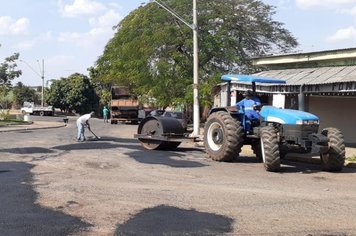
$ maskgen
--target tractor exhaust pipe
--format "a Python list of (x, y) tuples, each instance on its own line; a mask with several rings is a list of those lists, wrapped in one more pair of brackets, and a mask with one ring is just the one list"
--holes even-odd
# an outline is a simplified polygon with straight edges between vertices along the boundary
[(227, 96), (226, 94), (227, 98), (226, 97), (227, 104), (225, 105), (230, 106), (231, 106), (231, 81), (228, 81), (227, 84)]
[(298, 95), (298, 110), (303, 111), (305, 111), (305, 96), (303, 90), (304, 84), (300, 86), (300, 91)]

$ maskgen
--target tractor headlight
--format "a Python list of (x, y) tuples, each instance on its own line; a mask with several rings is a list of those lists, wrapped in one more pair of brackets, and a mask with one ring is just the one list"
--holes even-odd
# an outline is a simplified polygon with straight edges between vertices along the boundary
[(319, 125), (319, 120), (297, 120), (296, 124), (299, 125)]

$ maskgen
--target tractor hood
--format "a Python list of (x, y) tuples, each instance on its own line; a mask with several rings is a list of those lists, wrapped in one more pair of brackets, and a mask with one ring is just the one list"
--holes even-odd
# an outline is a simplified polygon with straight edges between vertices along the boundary
[(289, 109), (281, 109), (276, 107), (270, 106), (263, 106), (263, 107), (260, 113), (264, 121), (275, 122), (282, 124), (300, 125), (305, 124), (319, 124), (319, 118), (316, 116), (310, 113), (302, 111)]

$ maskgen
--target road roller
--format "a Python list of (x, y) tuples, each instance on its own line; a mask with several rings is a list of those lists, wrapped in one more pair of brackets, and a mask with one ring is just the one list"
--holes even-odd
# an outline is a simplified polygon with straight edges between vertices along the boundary
[(133, 136), (139, 140), (144, 148), (150, 150), (175, 150), (184, 140), (198, 141), (198, 137), (190, 137), (190, 133), (187, 133), (185, 128), (181, 122), (177, 119), (172, 117), (158, 116), (150, 116), (143, 119), (140, 123), (138, 127), (138, 132)]

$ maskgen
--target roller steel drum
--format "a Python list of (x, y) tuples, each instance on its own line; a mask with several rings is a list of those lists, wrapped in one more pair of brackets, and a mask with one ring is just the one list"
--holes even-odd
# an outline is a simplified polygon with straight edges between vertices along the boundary
[(176, 148), (180, 145), (181, 141), (169, 141), (169, 137), (175, 137), (180, 135), (183, 136), (185, 131), (182, 125), (177, 119), (169, 117), (148, 117), (143, 119), (140, 124), (138, 128), (138, 134), (146, 137), (140, 137), (138, 138), (144, 148), (151, 150), (171, 150)]

